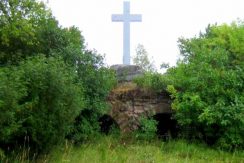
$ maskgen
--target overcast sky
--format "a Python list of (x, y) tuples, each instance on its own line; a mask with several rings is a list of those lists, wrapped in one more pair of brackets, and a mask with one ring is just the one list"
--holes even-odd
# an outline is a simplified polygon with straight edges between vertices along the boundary
[[(131, 4), (131, 14), (142, 14), (142, 23), (135, 22), (131, 23), (131, 55), (135, 55), (135, 49), (138, 44), (143, 44), (149, 55), (153, 57), (157, 68), (163, 62), (168, 62), (171, 66), (175, 64), (179, 55), (179, 51), (177, 45), (177, 41), (179, 37), (189, 38), (199, 34), (200, 31), (204, 31), (208, 24), (212, 24), (216, 23), (220, 24), (225, 23), (230, 23), (238, 18), (243, 19), (244, 17), (244, 0), (130, 0)], [(48, 6), (52, 9), (54, 15), (62, 26), (67, 27), (74, 25), (80, 29), (90, 49), (95, 49), (101, 54), (106, 54), (106, 63), (109, 65), (118, 64), (122, 64), (123, 46), (123, 23), (115, 22), (117, 23), (111, 21), (111, 14), (122, 14), (123, 10), (123, 0), (49, 0)]]

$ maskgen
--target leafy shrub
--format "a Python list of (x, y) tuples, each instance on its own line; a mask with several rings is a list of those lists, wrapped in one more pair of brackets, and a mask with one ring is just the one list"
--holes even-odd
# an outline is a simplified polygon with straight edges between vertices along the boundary
[(140, 126), (138, 130), (137, 132), (136, 130), (136, 138), (151, 141), (149, 140), (153, 140), (156, 136), (157, 128), (157, 121), (151, 118), (143, 117), (141, 117), (140, 120)]
[(205, 34), (201, 33), (200, 37), (189, 39), (179, 39), (181, 54), (183, 55), (183, 59), (178, 62), (177, 66), (168, 70), (168, 73), (174, 86), (169, 86), (168, 89), (174, 99), (173, 105), (172, 105), (176, 112), (176, 117), (179, 123), (185, 128), (191, 129), (188, 138), (199, 138), (204, 140), (210, 144), (215, 144), (225, 149), (244, 148), (244, 61), (244, 47), (244, 27), (243, 23), (233, 23), (232, 25), (210, 26), (207, 29)]
[(11, 68), (5, 68), (1, 69), (0, 88), (0, 99), (1, 103), (0, 108), (1, 112), (0, 113), (1, 121), (0, 126), (1, 130), (0, 135), (0, 144), (6, 144), (10, 145), (23, 143), (27, 138), (30, 146), (38, 150), (43, 151), (56, 144), (60, 141), (64, 139), (66, 134), (69, 133), (76, 116), (77, 116), (83, 107), (83, 100), (82, 87), (74, 82), (76, 78), (75, 73), (60, 60), (52, 58), (48, 59), (40, 56), (41, 57), (35, 57), (21, 63), (20, 66)]
[(5, 158), (6, 157), (4, 152), (0, 147), (0, 161), (3, 161)]
[(84, 108), (76, 119), (76, 121), (73, 127), (72, 132), (68, 137), (77, 143), (82, 142), (96, 135), (100, 132), (99, 118), (107, 112), (109, 108), (106, 101), (108, 95), (110, 91), (115, 85), (117, 82), (114, 71), (104, 67), (103, 58), (100, 54), (99, 56), (95, 51), (85, 51), (85, 53), (81, 55), (79, 62), (78, 67), (77, 73), (78, 71), (78, 80), (82, 85), (84, 89)]
[(27, 95), (27, 89), (24, 85), (25, 83), (20, 79), (23, 75), (23, 71), (17, 71), (17, 69), (15, 68), (0, 68), (0, 129), (1, 127), (0, 134), (0, 144), (3, 144), (9, 142), (19, 130), (21, 126), (21, 120), (17, 118), (17, 114), (20, 109), (19, 101), (24, 97)]
[(116, 82), (114, 73), (104, 67), (103, 61), (103, 57), (94, 51), (87, 50), (84, 44), (84, 39), (79, 30), (75, 27), (67, 28), (63, 28), (59, 25), (57, 20), (53, 17), (51, 12), (42, 2), (21, 0), (0, 1), (0, 59), (0, 146), (4, 146), (3, 149), (15, 144), (19, 145), (27, 140), (30, 145), (38, 150), (44, 151), (59, 141), (61, 141), (68, 135), (76, 140), (85, 140), (90, 135), (98, 130), (99, 126), (98, 121), (99, 117), (107, 111), (106, 98), (110, 90)]
[(135, 78), (133, 81), (134, 82), (139, 86), (144, 88), (152, 90), (156, 92), (162, 92), (162, 90), (166, 90), (166, 88), (170, 81), (168, 79), (166, 75), (163, 75), (159, 73), (153, 72), (148, 72), (143, 75), (143, 76)]

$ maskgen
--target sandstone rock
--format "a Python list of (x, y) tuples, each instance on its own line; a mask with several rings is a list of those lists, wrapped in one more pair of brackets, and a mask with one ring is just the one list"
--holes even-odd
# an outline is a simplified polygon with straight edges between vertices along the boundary
[(164, 93), (165, 94), (159, 94), (143, 90), (143, 89), (138, 87), (131, 82), (126, 82), (126, 85), (125, 83), (121, 83), (112, 91), (111, 92), (108, 98), (108, 101), (111, 105), (111, 110), (110, 114), (118, 124), (119, 125), (122, 132), (129, 132), (134, 130), (138, 128), (139, 124), (140, 117), (143, 116), (151, 116), (155, 114), (159, 114), (164, 113), (168, 114), (172, 113), (172, 110), (170, 104), (170, 96)]

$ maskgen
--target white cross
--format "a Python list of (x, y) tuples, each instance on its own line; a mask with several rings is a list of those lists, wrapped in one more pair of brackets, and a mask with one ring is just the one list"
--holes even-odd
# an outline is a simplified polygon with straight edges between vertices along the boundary
[(123, 64), (131, 65), (130, 64), (130, 22), (141, 22), (142, 20), (142, 15), (136, 14), (134, 14), (130, 15), (130, 2), (126, 1), (124, 1), (124, 8), (123, 15), (121, 14), (113, 14), (112, 17), (112, 21), (115, 22), (123, 22)]

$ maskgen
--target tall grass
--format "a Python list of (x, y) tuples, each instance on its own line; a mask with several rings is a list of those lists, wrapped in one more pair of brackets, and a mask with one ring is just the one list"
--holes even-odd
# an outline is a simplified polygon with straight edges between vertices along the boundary
[(170, 162), (174, 163), (181, 162), (192, 162), (196, 163), (201, 162), (217, 162), (244, 163), (244, 151), (238, 151), (231, 153), (226, 152), (219, 150), (215, 150), (208, 147), (202, 144), (190, 144), (183, 140), (179, 140), (164, 142), (157, 140), (150, 142), (145, 141), (125, 140), (117, 138), (110, 136), (104, 136), (94, 141), (78, 146), (73, 145), (67, 142), (63, 145), (57, 147), (48, 155), (40, 157), (37, 161), (41, 163), (43, 162), (58, 163), (62, 162), (79, 163), (137, 163)]

